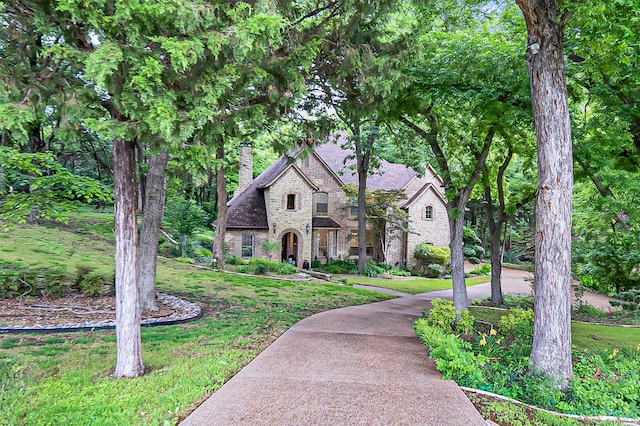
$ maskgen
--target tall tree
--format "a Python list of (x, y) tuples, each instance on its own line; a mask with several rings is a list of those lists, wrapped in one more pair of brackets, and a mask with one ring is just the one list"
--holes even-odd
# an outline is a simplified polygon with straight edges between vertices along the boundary
[(462, 251), (464, 230), (464, 212), (475, 185), (483, 171), (495, 137), (509, 125), (511, 117), (520, 113), (527, 98), (522, 89), (526, 76), (514, 66), (517, 53), (511, 31), (504, 30), (513, 28), (513, 9), (507, 8), (491, 13), (472, 8), (459, 9), (459, 5), (443, 2), (446, 8), (440, 11), (441, 17), (434, 17), (432, 26), (426, 29), (423, 37), (424, 45), (409, 71), (413, 79), (410, 89), (400, 94), (396, 99), (398, 119), (416, 134), (420, 144), (431, 152), (434, 164), (445, 183), (449, 221), (454, 306), (459, 310), (467, 308), (467, 294), (464, 276), (464, 256)]
[(565, 75), (563, 42), (564, 30), (571, 13), (562, 11), (560, 3), (556, 0), (516, 0), (524, 16), (527, 27), (527, 63), (529, 70), (538, 155), (538, 187), (536, 201), (536, 248), (534, 274), (534, 334), (531, 358), (531, 370), (559, 380), (562, 386), (566, 386), (567, 380), (573, 376), (571, 346), (571, 304), (570, 300), (571, 278), (571, 215), (573, 180), (573, 165), (570, 120)]

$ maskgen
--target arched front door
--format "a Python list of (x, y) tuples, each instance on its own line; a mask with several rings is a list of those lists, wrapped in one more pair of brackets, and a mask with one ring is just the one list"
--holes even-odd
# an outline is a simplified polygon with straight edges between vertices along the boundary
[(293, 232), (288, 232), (283, 235), (281, 243), (282, 245), (282, 253), (281, 260), (286, 261), (292, 264), (297, 266), (299, 260), (297, 259), (298, 253), (298, 239), (297, 235)]

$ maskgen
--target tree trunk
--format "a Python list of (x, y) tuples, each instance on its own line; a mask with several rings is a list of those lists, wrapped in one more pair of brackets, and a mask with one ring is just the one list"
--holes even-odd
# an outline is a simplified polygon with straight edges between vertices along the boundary
[(538, 150), (538, 189), (537, 196), (534, 283), (534, 333), (530, 370), (555, 378), (564, 387), (573, 375), (572, 367), (570, 310), (571, 268), (571, 217), (573, 174), (573, 166), (570, 123), (565, 78), (563, 48), (563, 29), (569, 15), (560, 16), (558, 0), (517, 0), (525, 18), (528, 34), (527, 61), (530, 73), (533, 112)]
[(501, 232), (502, 222), (497, 221), (499, 222), (489, 226), (490, 230), (490, 241), (491, 249), (490, 253), (491, 271), (491, 303), (495, 306), (500, 306), (503, 302), (503, 295), (501, 289), (501, 279), (502, 257)]
[(145, 203), (147, 199), (146, 188), (146, 180), (147, 176), (145, 175), (143, 166), (145, 162), (144, 151), (142, 144), (138, 141), (135, 142), (136, 155), (138, 170), (139, 186), (139, 190), (137, 193), (137, 213), (143, 214), (145, 207)]
[(224, 142), (220, 140), (217, 147), (216, 154), (216, 183), (217, 205), (218, 214), (217, 221), (217, 225), (213, 247), (213, 256), (217, 261), (218, 267), (225, 268), (225, 260), (224, 245), (227, 221), (227, 197), (226, 182), (224, 176)]
[(464, 310), (468, 308), (467, 297), (467, 293), (464, 268), (464, 255), (462, 250), (464, 231), (464, 217), (463, 210), (458, 210), (452, 207), (455, 202), (447, 202), (447, 208), (449, 220), (450, 238), (451, 262), (453, 293), (453, 300), (456, 310)]
[(115, 277), (116, 297), (116, 334), (117, 356), (115, 372), (115, 377), (136, 377), (144, 373), (141, 350), (139, 293), (137, 282), (137, 241), (135, 167), (135, 151), (133, 143), (116, 137), (113, 142), (114, 176), (114, 217), (116, 249), (115, 259), (116, 271)]
[(367, 267), (366, 238), (366, 184), (367, 172), (362, 169), (361, 164), (366, 160), (359, 158), (358, 161), (358, 246), (359, 250), (358, 263), (358, 269), (361, 271)]
[(157, 311), (155, 282), (159, 231), (162, 223), (166, 187), (165, 182), (165, 175), (169, 154), (163, 150), (159, 155), (150, 157), (146, 185), (146, 200), (144, 204), (144, 212), (140, 231), (138, 283), (140, 288), (140, 303), (142, 311)]
[(368, 142), (363, 141), (359, 122), (354, 126), (355, 148), (358, 179), (358, 195), (357, 199), (358, 207), (358, 268), (360, 272), (367, 267), (366, 238), (366, 227), (367, 223), (366, 214), (366, 199), (367, 179), (369, 168), (369, 151), (364, 144)]

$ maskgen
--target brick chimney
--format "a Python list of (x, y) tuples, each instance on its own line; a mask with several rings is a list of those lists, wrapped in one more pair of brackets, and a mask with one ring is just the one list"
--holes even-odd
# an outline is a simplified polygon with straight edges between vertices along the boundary
[(234, 197), (245, 191), (251, 184), (253, 180), (253, 169), (252, 146), (250, 142), (241, 142), (239, 149), (239, 176), (238, 187), (234, 193)]

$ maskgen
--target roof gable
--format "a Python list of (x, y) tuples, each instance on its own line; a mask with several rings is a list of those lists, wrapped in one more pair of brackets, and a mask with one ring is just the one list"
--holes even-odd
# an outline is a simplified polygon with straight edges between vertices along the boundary
[(413, 196), (402, 204), (401, 208), (409, 208), (417, 200), (422, 197), (424, 193), (428, 191), (432, 191), (442, 203), (446, 205), (447, 201), (443, 194), (431, 183), (427, 183), (420, 188)]

